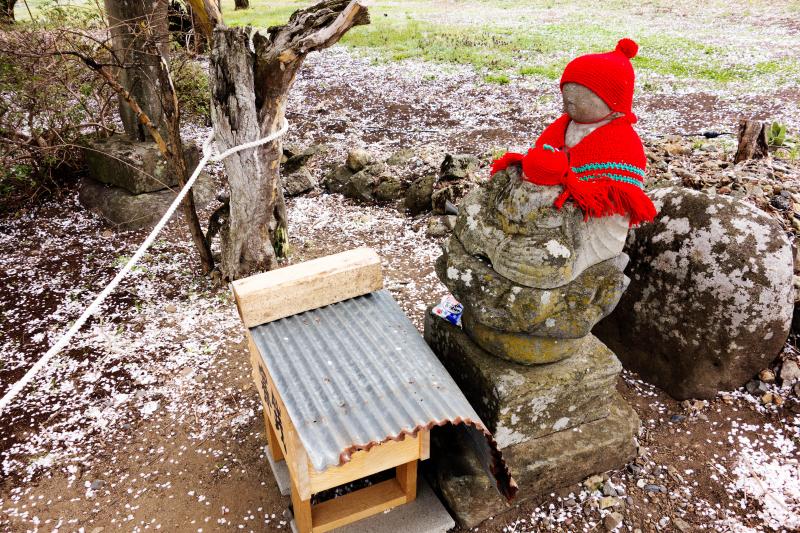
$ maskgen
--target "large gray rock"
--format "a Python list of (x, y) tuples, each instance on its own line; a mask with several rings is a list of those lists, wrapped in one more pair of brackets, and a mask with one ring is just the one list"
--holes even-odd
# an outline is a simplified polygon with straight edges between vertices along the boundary
[[(177, 191), (165, 190), (154, 192), (138, 194), (132, 194), (123, 188), (106, 185), (90, 178), (84, 178), (81, 183), (79, 194), (79, 199), (83, 206), (100, 215), (119, 230), (124, 231), (153, 227), (163, 215), (176, 196)], [(201, 173), (193, 188), (195, 204), (198, 210), (208, 204), (215, 197), (215, 187), (212, 179), (207, 173)], [(180, 207), (176, 212), (176, 216), (183, 216)]]
[(436, 181), (436, 175), (432, 175), (423, 176), (412, 182), (406, 192), (405, 201), (405, 206), (413, 216), (431, 210), (432, 206), (431, 199), (434, 189), (434, 185)]
[(316, 179), (306, 166), (301, 166), (293, 172), (289, 174), (282, 174), (281, 179), (283, 190), (286, 196), (295, 196), (314, 189), (318, 184)]
[(447, 154), (442, 163), (440, 169), (440, 176), (442, 180), (447, 181), (452, 180), (469, 179), (474, 178), (480, 163), (478, 158), (469, 154)]
[[(156, 191), (176, 186), (178, 182), (177, 176), (168, 170), (167, 164), (154, 142), (140, 142), (121, 135), (116, 135), (103, 139), (94, 139), (88, 142), (84, 150), (84, 154), (90, 177), (97, 181), (123, 188), (133, 194)], [(185, 147), (186, 167), (192, 170), (196, 167), (200, 157), (198, 147), (188, 143)]]
[(607, 416), (617, 377), (622, 368), (615, 355), (592, 335), (582, 339), (579, 349), (567, 359), (547, 365), (525, 366), (509, 363), (491, 355), (479, 347), (459, 328), (431, 314), (429, 309), (425, 318), (424, 337), (494, 436), (499, 448), (505, 453), (505, 448), (581, 425)]
[(563, 286), (573, 281), (589, 267), (618, 256), (622, 251), (628, 231), (628, 218), (617, 215), (586, 220), (581, 210), (571, 202), (567, 202), (562, 209), (553, 208), (553, 203), (562, 191), (561, 187), (536, 185), (521, 179), (519, 166), (513, 166), (497, 174), (466, 196), (459, 207), (458, 221), (454, 232), (469, 254), (488, 258), (494, 270), (517, 284), (537, 288), (550, 289)]
[(589, 267), (571, 283), (551, 289), (539, 289), (518, 284), (502, 276), (492, 269), (486, 260), (468, 254), (459, 240), (451, 236), (444, 254), (436, 261), (436, 272), (439, 278), (477, 321), (488, 327), (509, 332), (564, 339), (582, 337), (588, 334), (599, 320), (609, 314), (615, 307), (629, 281), (623, 273), (628, 257), (624, 254)]
[(657, 219), (632, 233), (626, 250), (631, 259), (626, 272), (632, 281), (614, 312), (595, 327), (595, 333), (616, 352), (624, 364), (677, 399), (712, 398), (718, 391), (739, 388), (758, 371), (768, 365), (779, 353), (788, 335), (793, 311), (793, 266), (791, 246), (779, 223), (758, 209), (724, 196), (714, 196), (680, 187), (652, 190), (651, 196), (659, 212)]
[[(592, 475), (620, 467), (635, 457), (635, 438), (639, 429), (639, 420), (636, 414), (617, 393), (612, 392), (608, 416), (582, 425), (579, 430), (561, 431), (505, 448), (503, 455), (519, 488), (514, 504), (540, 501), (554, 490), (575, 484)], [(508, 505), (504, 498), (495, 490), (468, 441), (468, 437), (458, 427), (435, 428), (432, 437), (432, 455), (435, 459), (432, 475), (434, 487), (444, 500), (457, 522), (464, 528), (472, 528), (489, 518), (507, 510)]]

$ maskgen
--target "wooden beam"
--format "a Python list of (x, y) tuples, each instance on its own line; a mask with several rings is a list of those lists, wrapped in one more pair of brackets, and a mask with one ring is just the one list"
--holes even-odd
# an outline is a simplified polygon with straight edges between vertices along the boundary
[(311, 493), (317, 493), (326, 489), (339, 486), (375, 473), (390, 469), (417, 459), (420, 447), (418, 438), (407, 437), (401, 441), (388, 441), (374, 447), (367, 451), (362, 450), (352, 454), (350, 461), (340, 466), (331, 467), (321, 472), (314, 470), (312, 464), (308, 465), (311, 489)]
[(291, 497), (294, 517), (297, 528), (300, 533), (310, 533), (313, 531), (312, 526), (312, 510), (310, 498), (304, 500), (300, 495), (293, 479), (292, 478), (291, 491)]
[(420, 446), (419, 459), (422, 461), (426, 460), (430, 458), (430, 430), (421, 430), (418, 435)]
[(378, 290), (383, 287), (383, 282), (380, 258), (374, 250), (367, 248), (358, 248), (234, 281), (232, 286), (238, 309), (244, 325), (248, 328)]
[(284, 455), (281, 449), (278, 438), (276, 435), (268, 416), (265, 411), (264, 415), (267, 431), (266, 429), (269, 452), (273, 460), (276, 462), (280, 461), (284, 459)]
[(417, 470), (418, 460), (412, 461), (396, 467), (396, 477), (400, 486), (403, 490), (406, 497), (406, 503), (416, 500), (417, 486)]
[(321, 503), (312, 507), (313, 525), (313, 533), (322, 533), (345, 525), (403, 504), (407, 501), (406, 496), (397, 479), (394, 478)]

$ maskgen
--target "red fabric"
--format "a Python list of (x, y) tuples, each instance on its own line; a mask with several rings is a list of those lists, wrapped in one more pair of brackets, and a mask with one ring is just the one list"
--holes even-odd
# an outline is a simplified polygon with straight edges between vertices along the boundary
[[(541, 185), (562, 185), (565, 189), (553, 205), (560, 209), (567, 199), (572, 199), (583, 212), (586, 218), (607, 216), (615, 214), (629, 215), (631, 226), (653, 220), (656, 214), (655, 208), (643, 190), (643, 175), (647, 161), (641, 141), (628, 120), (621, 117), (593, 131), (572, 148), (565, 147), (564, 138), (571, 117), (565, 114), (547, 127), (526, 155), (509, 153), (498, 159), (492, 167), (493, 173), (521, 161), (525, 180)], [(558, 151), (551, 151), (545, 145)], [(625, 182), (635, 179), (635, 183)]]
[(607, 53), (589, 54), (577, 57), (568, 64), (562, 75), (560, 83), (561, 88), (565, 83), (577, 83), (590, 89), (600, 97), (614, 111), (625, 114), (633, 124), (637, 120), (632, 111), (632, 104), (635, 80), (635, 74), (630, 60), (637, 55), (638, 45), (630, 39), (623, 39), (618, 42), (615, 50)]

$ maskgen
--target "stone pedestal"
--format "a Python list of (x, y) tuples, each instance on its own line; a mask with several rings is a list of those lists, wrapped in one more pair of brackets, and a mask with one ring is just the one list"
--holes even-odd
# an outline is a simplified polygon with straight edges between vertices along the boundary
[[(152, 227), (161, 217), (179, 190), (177, 176), (168, 169), (167, 163), (153, 142), (140, 142), (121, 135), (116, 135), (108, 138), (89, 141), (84, 151), (89, 176), (82, 181), (79, 198), (85, 207), (96, 212), (119, 230), (131, 230)], [(201, 208), (210, 202), (215, 196), (213, 180), (204, 172), (197, 180), (193, 189), (196, 207)], [(200, 155), (197, 146), (186, 144), (185, 149), (186, 166), (193, 171), (199, 161)]]
[[(501, 360), (482, 350), (459, 328), (427, 312), (425, 324), (425, 339), (443, 363), (483, 420), (492, 431), (519, 487), (516, 502), (539, 498), (555, 489), (577, 483), (591, 475), (619, 467), (635, 457), (635, 438), (639, 428), (639, 418), (616, 391), (615, 385), (621, 366), (615, 355), (594, 336), (589, 335), (580, 350), (567, 359), (546, 365), (525, 366)], [(432, 476), (438, 490), (462, 526), (471, 527), (507, 509), (507, 503), (491, 486), (477, 458), (473, 456), (465, 436), (454, 430), (437, 431), (433, 444), (436, 463)]]

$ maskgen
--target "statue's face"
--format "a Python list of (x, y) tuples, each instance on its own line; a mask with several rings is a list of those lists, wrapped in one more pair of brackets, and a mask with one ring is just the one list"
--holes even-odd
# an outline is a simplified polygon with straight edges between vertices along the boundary
[(562, 96), (564, 112), (570, 116), (570, 118), (578, 122), (589, 123), (598, 121), (607, 116), (611, 111), (608, 105), (596, 94), (585, 86), (575, 83), (566, 83), (562, 88)]

